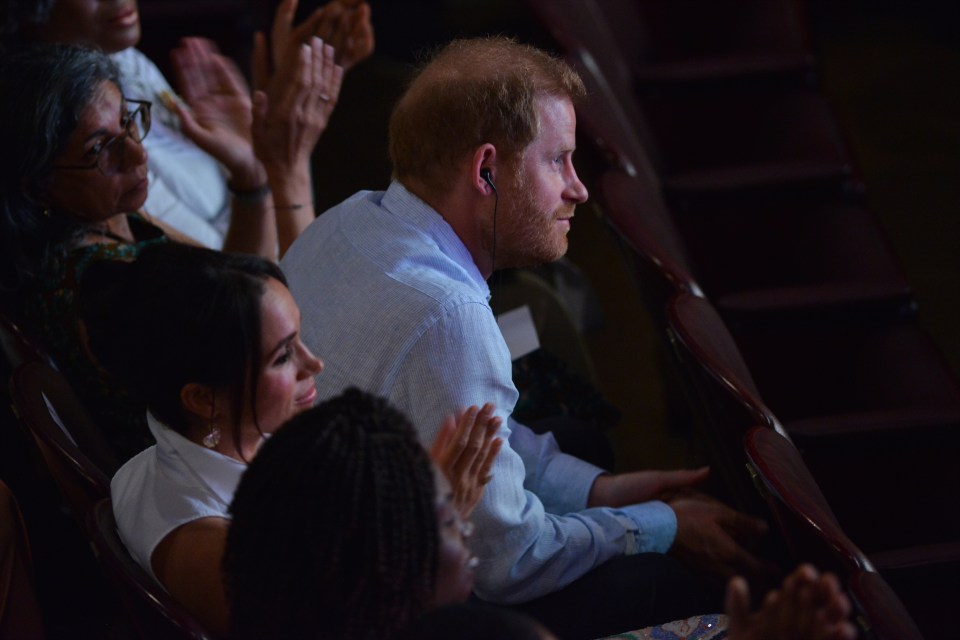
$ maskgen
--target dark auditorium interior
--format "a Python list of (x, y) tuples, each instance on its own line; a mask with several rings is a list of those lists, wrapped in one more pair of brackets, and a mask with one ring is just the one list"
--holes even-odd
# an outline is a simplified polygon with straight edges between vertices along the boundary
[[(960, 599), (960, 125), (960, 2), (943, 0), (371, 0), (377, 52), (347, 76), (336, 111), (313, 156), (316, 209), (322, 211), (361, 189), (383, 189), (388, 185), (387, 118), (411, 71), (434, 47), (458, 36), (506, 34), (563, 55), (584, 77), (589, 97), (578, 109), (577, 168), (592, 197), (577, 210), (563, 267), (536, 268), (529, 276), (546, 286), (578, 333), (578, 345), (541, 335), (543, 349), (552, 351), (620, 413), (606, 430), (615, 450), (617, 471), (711, 465), (710, 490), (738, 507), (766, 518), (772, 528), (760, 551), (786, 569), (806, 560), (837, 574), (852, 601), (861, 638), (957, 638), (952, 608)], [(89, 492), (106, 478), (78, 477), (76, 454), (95, 462), (99, 454), (31, 423), (5, 383), (0, 428), (0, 476), (17, 497), (29, 532), (36, 589), (48, 638), (207, 637), (172, 614), (173, 604), (147, 600), (134, 583), (124, 584), (109, 540), (88, 537), (97, 513)], [(253, 30), (268, 28), (275, 3), (267, 0), (139, 0), (145, 28), (140, 48), (164, 70), (167, 53), (181, 35), (207, 35), (246, 69)], [(3, 318), (4, 379), (29, 360), (16, 346), (16, 327)], [(84, 419), (82, 407), (66, 405), (59, 408), (64, 423)], [(509, 274), (492, 278), (494, 300), (516, 280)], [(321, 4), (320, 0), (300, 0), (300, 15)]]

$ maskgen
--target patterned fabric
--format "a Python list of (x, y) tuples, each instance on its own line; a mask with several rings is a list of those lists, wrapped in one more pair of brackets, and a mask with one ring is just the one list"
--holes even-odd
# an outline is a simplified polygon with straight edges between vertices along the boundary
[(80, 335), (79, 298), (80, 283), (84, 273), (91, 264), (105, 260), (133, 260), (147, 246), (167, 241), (161, 230), (132, 213), (128, 218), (136, 244), (94, 244), (71, 249), (64, 255), (53, 256), (44, 266), (34, 289), (28, 297), (26, 311), (28, 319), (43, 338), (54, 360), (97, 421), (120, 461), (123, 462), (153, 443), (146, 425), (146, 407), (93, 361), (83, 346)]
[(726, 615), (713, 614), (692, 617), (684, 620), (679, 620), (652, 627), (610, 636), (604, 640), (720, 640), (726, 637), (727, 619)]

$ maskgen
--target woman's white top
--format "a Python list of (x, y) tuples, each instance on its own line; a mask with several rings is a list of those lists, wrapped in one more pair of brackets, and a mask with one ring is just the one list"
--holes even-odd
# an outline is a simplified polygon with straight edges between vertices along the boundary
[(166, 536), (181, 525), (206, 517), (230, 518), (228, 509), (247, 464), (195, 444), (161, 423), (148, 413), (148, 425), (157, 442), (131, 459), (118, 470), (111, 482), (111, 498), (120, 536), (133, 557), (156, 580), (150, 561), (153, 551)]

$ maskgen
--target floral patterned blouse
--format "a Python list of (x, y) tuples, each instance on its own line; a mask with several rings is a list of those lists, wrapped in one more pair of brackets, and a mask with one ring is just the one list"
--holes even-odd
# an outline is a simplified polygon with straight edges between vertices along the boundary
[(99, 425), (121, 464), (134, 455), (154, 443), (146, 424), (146, 405), (135, 397), (119, 382), (93, 361), (81, 339), (79, 291), (83, 275), (91, 264), (105, 260), (133, 260), (147, 246), (168, 241), (163, 231), (137, 214), (127, 214), (130, 228), (136, 241), (132, 243), (99, 243), (76, 247), (63, 254), (50, 258), (44, 266), (26, 303), (27, 318), (44, 340), (51, 356)]

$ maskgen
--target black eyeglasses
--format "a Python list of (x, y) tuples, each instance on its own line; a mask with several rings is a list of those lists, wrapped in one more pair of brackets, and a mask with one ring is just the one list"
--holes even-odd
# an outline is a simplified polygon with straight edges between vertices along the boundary
[(93, 159), (89, 164), (77, 165), (54, 165), (53, 169), (88, 170), (98, 169), (102, 175), (109, 177), (115, 175), (121, 170), (124, 161), (125, 139), (130, 137), (138, 143), (142, 142), (149, 132), (151, 125), (151, 102), (124, 98), (124, 109), (129, 105), (137, 105), (133, 111), (125, 113), (121, 119), (121, 125), (124, 129), (123, 133), (108, 139), (92, 151), (94, 155)]

